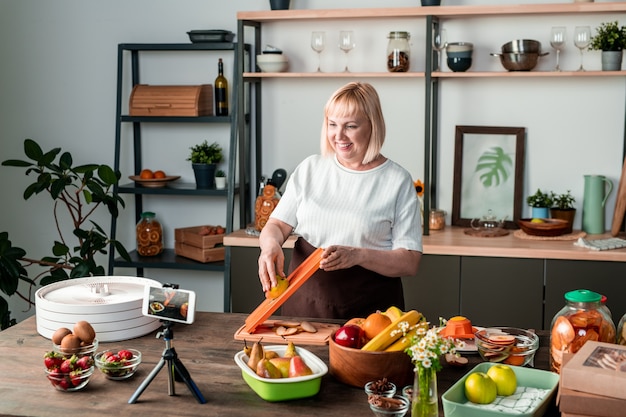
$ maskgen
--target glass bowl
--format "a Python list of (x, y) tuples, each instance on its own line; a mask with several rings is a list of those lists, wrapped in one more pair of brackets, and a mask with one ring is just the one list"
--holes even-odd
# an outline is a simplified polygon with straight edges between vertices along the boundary
[(79, 390), (86, 386), (94, 371), (94, 365), (89, 368), (84, 370), (78, 370), (68, 373), (63, 373), (56, 369), (47, 369), (45, 370), (47, 378), (56, 389), (61, 391), (70, 392)]
[(537, 335), (530, 331), (518, 328), (508, 327), (493, 327), (480, 330), (475, 333), (475, 341), (479, 354), (483, 360), (491, 362), (501, 362), (509, 365), (524, 366), (531, 362), (539, 346), (539, 339)]
[[(410, 407), (410, 401), (405, 397), (401, 395), (395, 395), (392, 397), (378, 397), (379, 401), (373, 401), (369, 400), (370, 408), (374, 414), (379, 417), (404, 417), (407, 413)], [(392, 400), (395, 402), (391, 403), (384, 400)]]
[(78, 357), (90, 355), (91, 357), (96, 352), (99, 343), (97, 339), (94, 339), (92, 343), (87, 345), (80, 346), (79, 348), (73, 349), (62, 348), (61, 346), (53, 343), (53, 347), (54, 351), (63, 355), (67, 357), (75, 354)]
[(378, 395), (386, 397), (393, 397), (396, 393), (396, 385), (393, 383), (386, 380), (369, 381), (364, 387), (365, 391), (367, 395)]
[[(141, 362), (142, 355), (138, 350), (132, 349), (122, 349), (118, 350), (108, 350), (97, 353), (94, 358), (96, 367), (104, 374), (106, 378), (113, 380), (123, 380), (133, 376)], [(133, 357), (129, 357), (131, 353)]]

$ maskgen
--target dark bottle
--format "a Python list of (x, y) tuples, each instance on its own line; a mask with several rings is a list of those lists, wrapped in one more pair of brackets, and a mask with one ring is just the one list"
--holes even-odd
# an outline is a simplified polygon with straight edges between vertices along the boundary
[(215, 104), (215, 112), (216, 116), (227, 116), (229, 111), (228, 100), (228, 83), (226, 79), (223, 74), (223, 63), (221, 57), (218, 62), (218, 76), (215, 80), (214, 84)]

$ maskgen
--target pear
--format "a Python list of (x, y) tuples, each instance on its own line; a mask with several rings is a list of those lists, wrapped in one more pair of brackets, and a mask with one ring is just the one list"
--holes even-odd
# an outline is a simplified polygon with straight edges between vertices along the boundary
[(249, 357), (250, 357), (252, 348), (248, 345), (246, 340), (244, 338), (244, 348), (243, 350), (245, 355)]
[(289, 375), (289, 370), (291, 359), (292, 358), (282, 357), (276, 357), (278, 358), (274, 358), (270, 359), (270, 362), (280, 371), (283, 378), (287, 378)]
[(260, 341), (258, 341), (253, 344), (247, 364), (252, 370), (256, 371), (258, 363), (264, 358), (264, 350), (262, 345)]
[(296, 377), (303, 376), (312, 375), (313, 373), (312, 369), (305, 363), (301, 356), (295, 356), (290, 359), (290, 364), (289, 368), (288, 377)]
[(275, 379), (282, 378), (282, 373), (269, 359), (263, 359), (258, 362), (256, 370), (257, 375), (263, 378)]
[(279, 357), (279, 355), (277, 352), (273, 351), (266, 351), (268, 350), (264, 351), (264, 358), (266, 359), (270, 359)]
[(284, 354), (283, 357), (288, 358), (295, 357), (293, 356), (298, 356), (295, 345), (293, 342), (294, 341), (288, 341), (288, 344)]
[(289, 285), (289, 281), (285, 278), (276, 274), (277, 285), (273, 287), (265, 293), (266, 299), (272, 300), (277, 298), (284, 293), (287, 289)]

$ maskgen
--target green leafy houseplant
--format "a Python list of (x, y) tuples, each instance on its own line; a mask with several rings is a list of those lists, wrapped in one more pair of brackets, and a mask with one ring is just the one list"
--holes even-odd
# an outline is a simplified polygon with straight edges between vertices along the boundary
[(554, 193), (544, 193), (539, 189), (537, 189), (536, 193), (527, 197), (527, 204), (531, 207), (538, 207), (536, 208), (543, 207), (550, 208), (552, 205), (553, 197)]
[[(113, 194), (113, 189), (122, 175), (106, 165), (92, 164), (74, 166), (72, 155), (57, 148), (44, 153), (40, 146), (31, 139), (25, 139), (24, 144), (24, 152), (29, 161), (12, 159), (3, 161), (1, 165), (26, 169), (25, 175), (35, 175), (35, 181), (27, 187), (23, 194), (25, 200), (41, 193), (47, 193), (52, 198), (54, 223), (60, 239), (53, 242), (52, 255), (38, 260), (26, 258), (26, 250), (12, 245), (7, 232), (0, 232), (0, 290), (8, 296), (16, 295), (32, 305), (32, 287), (37, 285), (37, 281), (42, 285), (73, 278), (89, 276), (101, 276), (106, 274), (105, 268), (96, 262), (96, 254), (108, 254), (107, 250), (112, 244), (122, 257), (130, 261), (127, 251), (120, 242), (109, 239), (104, 230), (90, 218), (100, 206), (104, 206), (114, 218), (118, 216), (120, 206), (124, 208), (124, 201), (118, 196)], [(3, 329), (15, 323), (15, 319), (11, 319), (7, 301), (0, 296), (0, 319)], [(72, 225), (71, 234), (63, 230), (60, 212), (63, 208), (67, 209)], [(28, 277), (26, 266), (39, 265), (45, 269), (32, 279)], [(28, 296), (19, 292), (18, 287), (21, 280), (29, 284)]]
[(187, 160), (197, 164), (216, 164), (221, 162), (223, 158), (222, 149), (220, 145), (216, 142), (209, 145), (206, 139), (203, 143), (196, 145), (192, 146), (190, 155)]
[(221, 169), (216, 171), (215, 177), (226, 177), (226, 173), (222, 170)]
[(552, 208), (556, 208), (562, 210), (567, 210), (574, 209), (574, 204), (575, 200), (571, 193), (569, 189), (566, 193), (561, 194), (553, 195), (553, 203)]
[(588, 50), (613, 51), (619, 51), (626, 48), (626, 26), (619, 27), (618, 22), (614, 21), (615, 22), (603, 22), (596, 30), (596, 35), (591, 38), (591, 42)]

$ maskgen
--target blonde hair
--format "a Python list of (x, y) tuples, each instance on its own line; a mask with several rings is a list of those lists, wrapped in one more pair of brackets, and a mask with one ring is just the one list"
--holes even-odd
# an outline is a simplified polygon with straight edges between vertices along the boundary
[(323, 156), (329, 156), (335, 153), (327, 138), (328, 116), (339, 117), (361, 116), (366, 118), (370, 124), (371, 128), (371, 134), (367, 149), (362, 163), (367, 164), (376, 159), (379, 155), (385, 139), (386, 131), (385, 124), (380, 101), (378, 94), (372, 85), (367, 83), (351, 82), (337, 90), (330, 98), (326, 104), (324, 110), (324, 117), (321, 135), (321, 152)]

